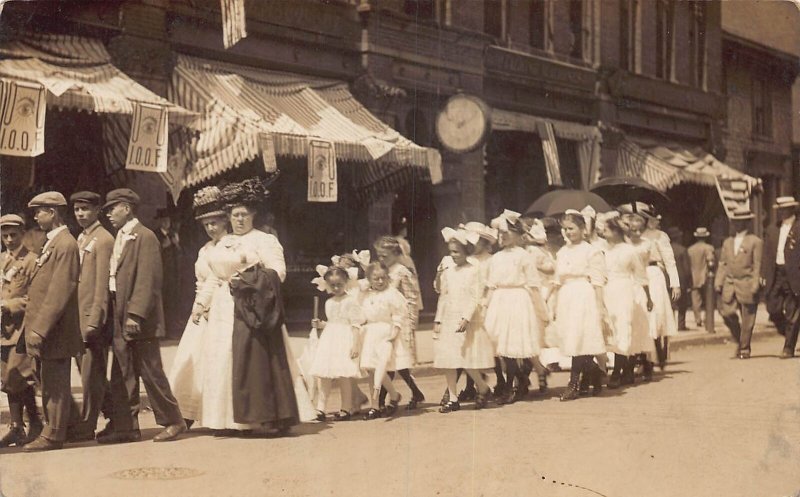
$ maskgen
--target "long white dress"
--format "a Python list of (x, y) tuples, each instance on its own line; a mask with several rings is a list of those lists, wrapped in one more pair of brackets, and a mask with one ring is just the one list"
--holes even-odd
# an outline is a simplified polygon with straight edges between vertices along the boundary
[[(202, 426), (214, 429), (251, 429), (255, 426), (233, 422), (232, 368), (233, 364), (232, 348), (234, 304), (229, 285), (230, 279), (240, 270), (259, 263), (277, 272), (282, 281), (286, 274), (282, 247), (275, 236), (256, 230), (252, 230), (244, 235), (227, 235), (207, 251), (207, 259), (211, 274), (204, 283), (211, 295), (203, 363), (205, 372), (203, 385)], [(292, 373), (301, 421), (312, 419), (314, 410), (304, 386), (293, 357), (287, 356)], [(284, 326), (284, 344), (289, 355), (288, 336)]]
[(642, 285), (649, 285), (644, 265), (636, 250), (627, 243), (619, 243), (615, 245), (609, 245), (605, 251), (605, 262), (607, 274), (607, 280), (604, 290), (604, 299), (611, 323), (613, 332), (609, 345), (609, 351), (626, 356), (646, 351), (653, 347), (653, 342), (649, 337), (649, 325), (646, 307), (646, 297)]
[(390, 287), (382, 291), (377, 291), (370, 289), (362, 290), (359, 295), (359, 304), (366, 320), (362, 330), (362, 347), (360, 357), (360, 368), (365, 369), (377, 369), (385, 367), (385, 371), (392, 371), (396, 369), (392, 344), (390, 340), (393, 326), (402, 328), (406, 326), (407, 314), (407, 300), (396, 288)]
[(654, 339), (664, 336), (672, 336), (677, 335), (677, 323), (672, 308), (671, 298), (662, 267), (664, 254), (662, 244), (646, 238), (641, 238), (638, 243), (631, 242), (641, 260), (645, 261), (649, 290), (653, 304), (653, 311), (648, 314), (650, 337)]
[(604, 354), (606, 350), (600, 312), (598, 308), (595, 287), (602, 287), (605, 282), (604, 256), (600, 250), (585, 241), (575, 245), (567, 244), (558, 251), (556, 265), (556, 276), (559, 286), (557, 300), (556, 322), (560, 343), (559, 348), (561, 353), (569, 357)]
[(351, 351), (355, 341), (357, 344), (357, 337), (354, 341), (353, 328), (358, 328), (358, 335), (365, 319), (356, 295), (345, 295), (341, 297), (330, 297), (325, 303), (325, 310), (327, 321), (319, 339), (310, 371), (313, 376), (321, 378), (359, 378), (363, 376), (359, 363), (359, 358), (351, 358)]
[(410, 369), (416, 364), (415, 343), (415, 334), (418, 323), (421, 301), (419, 285), (416, 275), (403, 264), (397, 263), (388, 269), (392, 287), (396, 289), (405, 297), (407, 304), (407, 318), (401, 332), (393, 342), (394, 350), (395, 370)]
[[(494, 348), (483, 326), (479, 310), (484, 288), (480, 267), (468, 263), (461, 266), (451, 266), (443, 272), (440, 284), (441, 291), (434, 320), (440, 324), (440, 332), (434, 343), (434, 367), (444, 369), (488, 369), (494, 367)], [(456, 333), (463, 318), (469, 322), (466, 332)]]
[[(168, 376), (168, 380), (172, 391), (179, 405), (184, 418), (195, 420), (199, 426), (203, 423), (201, 418), (204, 375), (204, 364), (203, 360), (207, 326), (207, 321), (204, 316), (196, 325), (190, 318), (182, 335)], [(208, 249), (214, 246), (214, 241), (209, 241), (199, 250), (197, 259), (195, 263), (196, 294), (193, 306), (193, 311), (199, 307), (208, 308), (211, 298), (210, 287), (204, 284), (211, 275), (211, 270), (208, 264)]]
[(495, 352), (499, 357), (518, 358), (530, 358), (538, 355), (543, 345), (543, 333), (540, 316), (537, 315), (533, 302), (531, 289), (542, 286), (534, 257), (521, 247), (505, 248), (493, 255), (489, 261), (486, 276), (486, 285), (489, 291), (488, 303), (485, 318), (485, 327), (495, 347)]

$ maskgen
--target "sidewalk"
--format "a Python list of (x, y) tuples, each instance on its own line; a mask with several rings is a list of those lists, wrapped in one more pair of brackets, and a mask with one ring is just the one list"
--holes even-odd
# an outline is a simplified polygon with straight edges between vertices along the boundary
[[(715, 314), (715, 333), (708, 333), (704, 329), (679, 332), (679, 335), (670, 339), (670, 350), (674, 351), (694, 346), (720, 344), (731, 341), (731, 336), (718, 314)], [(432, 367), (433, 359), (433, 350), (432, 323), (422, 323), (416, 335), (418, 358), (418, 365), (414, 370), (414, 376), (427, 376), (439, 373)], [(757, 341), (760, 337), (767, 336), (771, 333), (776, 333), (774, 326), (769, 321), (765, 307), (762, 303), (758, 310), (753, 340)], [(290, 346), (295, 358), (300, 357), (308, 340), (308, 331), (290, 331)], [(171, 340), (162, 342), (161, 347), (162, 360), (165, 372), (169, 371), (173, 362), (178, 346), (178, 341)], [(80, 403), (82, 390), (80, 377), (77, 367), (73, 366), (71, 380), (73, 397)], [(0, 424), (8, 422), (7, 399), (6, 395), (0, 395)], [(141, 394), (143, 401), (148, 397), (142, 383), (141, 388)], [(687, 315), (687, 321), (693, 321), (693, 317)]]

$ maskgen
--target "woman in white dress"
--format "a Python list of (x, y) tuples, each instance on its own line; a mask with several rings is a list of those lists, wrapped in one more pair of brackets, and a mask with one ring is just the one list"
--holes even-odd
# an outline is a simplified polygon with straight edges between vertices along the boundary
[(490, 340), (479, 318), (475, 320), (481, 301), (484, 287), (481, 277), (480, 268), (468, 262), (468, 249), (469, 245), (466, 232), (445, 228), (442, 232), (454, 265), (446, 269), (441, 276), (440, 295), (434, 320), (434, 368), (444, 369), (449, 395), (449, 401), (440, 407), (440, 412), (445, 413), (460, 410), (457, 389), (457, 369), (464, 369), (477, 386), (476, 409), (480, 409), (486, 406), (489, 388), (479, 372), (494, 367), (494, 351)]
[[(425, 400), (424, 395), (417, 385), (410, 371), (416, 361), (416, 352), (415, 335), (419, 319), (419, 313), (422, 307), (419, 283), (408, 254), (404, 252), (403, 245), (397, 237), (385, 236), (377, 240), (374, 245), (379, 261), (387, 267), (391, 281), (391, 286), (397, 289), (405, 297), (407, 304), (407, 318), (405, 327), (401, 330), (401, 334), (393, 341), (394, 349), (396, 370), (412, 392), (411, 398), (406, 410), (415, 410), (419, 403)], [(385, 389), (381, 391), (380, 402), (383, 406), (385, 394)]]
[(560, 352), (572, 358), (570, 380), (566, 390), (561, 397), (562, 402), (578, 398), (580, 381), (583, 376), (587, 377), (592, 385), (594, 395), (599, 394), (602, 388), (602, 378), (604, 373), (594, 361), (594, 356), (606, 353), (606, 348), (603, 333), (603, 322), (607, 315), (603, 291), (605, 280), (604, 258), (601, 251), (585, 241), (585, 221), (579, 211), (568, 210), (561, 219), (562, 231), (567, 244), (558, 251), (556, 266), (556, 291), (555, 318), (560, 344)]
[(208, 250), (219, 242), (222, 237), (228, 234), (228, 222), (226, 213), (222, 210), (220, 191), (216, 186), (210, 186), (199, 190), (194, 196), (193, 205), (195, 218), (203, 227), (210, 240), (199, 250), (195, 265), (196, 287), (196, 294), (190, 318), (182, 335), (168, 378), (173, 393), (180, 407), (188, 428), (194, 423), (203, 424), (201, 419), (204, 375), (204, 351), (207, 329), (207, 317), (211, 299), (210, 285), (206, 285), (206, 280), (213, 277), (208, 261)]
[[(623, 380), (623, 372), (631, 371), (627, 368), (628, 357), (640, 352), (643, 348), (652, 343), (647, 332), (649, 326), (647, 314), (654, 307), (650, 296), (645, 266), (634, 248), (625, 241), (625, 227), (618, 213), (616, 217), (606, 217), (604, 225), (604, 237), (606, 242), (605, 259), (607, 274), (607, 281), (604, 289), (605, 301), (613, 334), (610, 341), (609, 350), (614, 353), (614, 367), (608, 383), (609, 388), (618, 388)], [(626, 374), (625, 383), (630, 383)]]
[(524, 385), (528, 379), (522, 377), (522, 361), (538, 356), (543, 344), (543, 323), (547, 323), (548, 313), (540, 292), (541, 283), (534, 258), (521, 245), (524, 228), (516, 212), (506, 210), (499, 217), (492, 220), (492, 224), (499, 232), (501, 250), (493, 255), (488, 264), (486, 284), (489, 293), (485, 321), (485, 327), (495, 347), (496, 354), (502, 358), (506, 369), (506, 395), (500, 399), (499, 403), (512, 403), (520, 399), (524, 390), (513, 387), (516, 378), (519, 385)]

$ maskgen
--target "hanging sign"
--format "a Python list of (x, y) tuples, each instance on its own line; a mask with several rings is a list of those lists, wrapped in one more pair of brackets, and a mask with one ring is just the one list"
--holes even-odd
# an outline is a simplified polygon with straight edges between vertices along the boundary
[(258, 143), (264, 165), (265, 172), (270, 173), (277, 171), (277, 165), (273, 135), (269, 133), (260, 133), (258, 136)]
[(157, 105), (135, 102), (133, 108), (133, 117), (125, 169), (132, 170), (161, 173), (167, 173), (167, 139), (168, 113), (166, 107)]
[(220, 0), (221, 4), (221, 9), (223, 29), (223, 40), (224, 48), (228, 49), (247, 36), (246, 27), (246, 20), (244, 0)]
[(45, 89), (41, 84), (31, 82), (0, 80), (0, 154), (14, 156), (34, 157), (44, 153), (44, 132), (46, 105), (46, 98)]
[(338, 173), (333, 142), (312, 139), (309, 140), (308, 155), (308, 202), (338, 202)]
[(716, 177), (716, 184), (719, 195), (726, 210), (726, 213), (730, 218), (735, 210), (750, 210), (751, 189), (746, 180), (735, 178), (724, 178)]
[(167, 170), (167, 172), (159, 174), (170, 192), (172, 196), (173, 202), (177, 203), (183, 188), (183, 181), (185, 174), (186, 167), (188, 162), (183, 153), (179, 152), (169, 157)]

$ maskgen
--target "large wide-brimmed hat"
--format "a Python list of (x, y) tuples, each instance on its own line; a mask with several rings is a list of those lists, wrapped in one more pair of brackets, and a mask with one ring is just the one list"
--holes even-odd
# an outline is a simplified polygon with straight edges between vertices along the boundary
[(797, 208), (800, 204), (794, 197), (790, 196), (781, 196), (776, 199), (776, 203), (772, 207), (774, 209), (789, 208)]
[(694, 237), (698, 238), (702, 238), (709, 237), (710, 233), (707, 228), (703, 227), (699, 227), (693, 232)]
[(253, 177), (240, 182), (234, 183), (224, 186), (221, 190), (221, 201), (224, 206), (229, 209), (238, 205), (245, 205), (251, 207), (259, 207), (266, 201), (270, 193), (267, 188), (267, 184), (261, 177)]
[(194, 216), (196, 220), (200, 220), (212, 217), (223, 216), (225, 215), (222, 204), (222, 197), (220, 189), (216, 186), (208, 186), (199, 190), (194, 194), (193, 203)]

